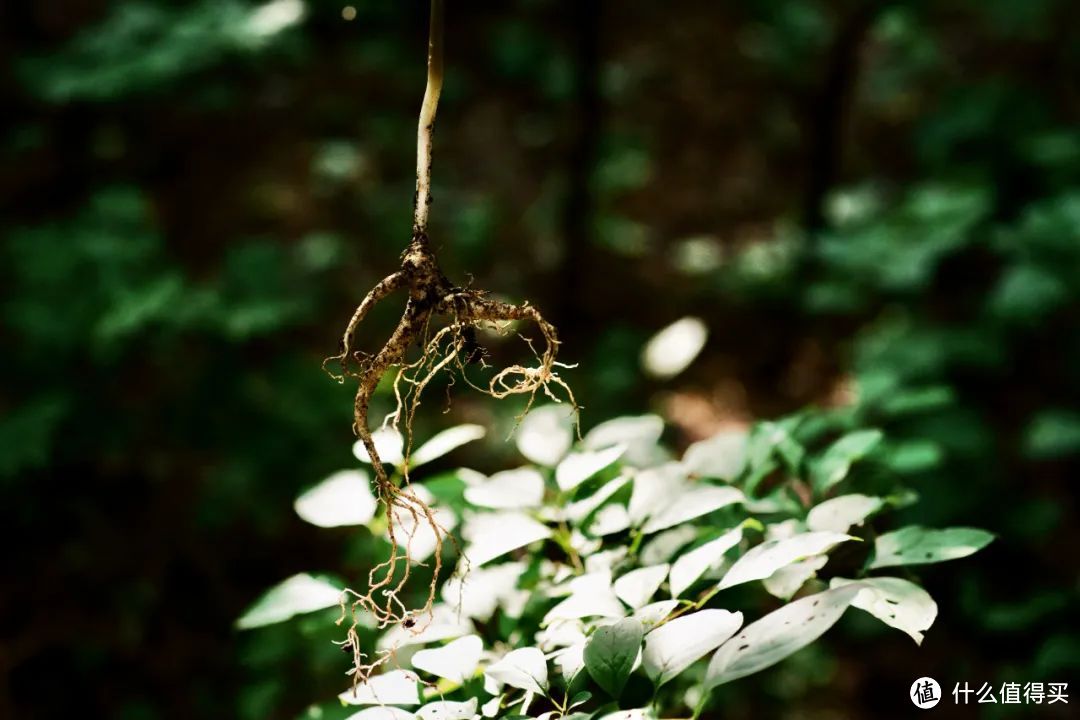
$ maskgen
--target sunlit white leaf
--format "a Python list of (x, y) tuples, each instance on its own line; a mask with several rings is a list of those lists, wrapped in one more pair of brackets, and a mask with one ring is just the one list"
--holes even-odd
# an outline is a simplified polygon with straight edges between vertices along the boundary
[(483, 647), (482, 639), (476, 635), (470, 635), (456, 639), (442, 647), (422, 650), (415, 653), (412, 658), (412, 667), (460, 684), (472, 676), (478, 666)]
[(627, 710), (620, 710), (600, 716), (597, 720), (655, 720), (656, 716), (655, 712), (650, 708), (638, 708)]
[(771, 575), (763, 580), (763, 585), (768, 592), (776, 597), (787, 600), (796, 594), (803, 586), (809, 580), (828, 562), (828, 557), (824, 555), (818, 555), (799, 560), (778, 569)]
[(990, 543), (994, 537), (991, 533), (977, 529), (960, 527), (944, 529), (930, 529), (917, 526), (909, 526), (896, 531), (878, 536), (875, 542), (875, 556), (870, 569), (893, 566), (933, 563), (966, 557), (973, 554)]
[(641, 531), (647, 535), (682, 523), (730, 505), (741, 502), (744, 498), (743, 492), (733, 487), (723, 486), (696, 485), (678, 494), (658, 511), (650, 515)]
[(559, 669), (564, 678), (568, 680), (577, 675), (584, 667), (584, 650), (586, 646), (586, 642), (584, 639), (580, 642), (568, 647), (564, 650), (558, 652), (552, 657), (553, 661)]
[(646, 673), (658, 687), (681, 673), (694, 662), (722, 644), (736, 632), (742, 624), (742, 613), (716, 609), (705, 609), (670, 620), (646, 634), (643, 661)]
[(666, 454), (658, 445), (664, 426), (663, 420), (657, 415), (649, 415), (619, 417), (601, 423), (588, 432), (583, 441), (584, 448), (588, 450), (598, 450), (617, 445), (622, 445), (628, 448), (622, 460), (632, 465), (642, 467), (659, 463)]
[(459, 572), (449, 578), (443, 585), (441, 592), (442, 597), (449, 607), (460, 611), (464, 616), (487, 622), (498, 606), (507, 602), (517, 589), (517, 581), (526, 568), (524, 563), (511, 562), (472, 569), (467, 572)]
[(614, 463), (626, 450), (625, 446), (619, 445), (598, 451), (592, 451), (574, 452), (565, 457), (558, 465), (556, 469), (556, 482), (561, 490), (566, 491), (573, 489), (600, 471)]
[(345, 720), (412, 720), (417, 716), (412, 713), (401, 708), (390, 706), (377, 706), (368, 708), (348, 716)]
[(614, 591), (617, 597), (627, 604), (630, 608), (635, 609), (643, 607), (656, 592), (667, 576), (670, 566), (666, 564), (652, 566), (636, 569), (620, 577), (614, 584)]
[(790, 603), (747, 626), (723, 645), (712, 657), (706, 675), (706, 687), (710, 688), (757, 672), (773, 665), (814, 641), (836, 623), (860, 589), (854, 585), (808, 596)]
[(634, 475), (632, 492), (628, 507), (630, 517), (635, 524), (640, 524), (659, 507), (671, 501), (672, 497), (686, 490), (686, 471), (680, 463), (667, 463), (663, 465), (638, 471)]
[(574, 411), (573, 407), (567, 404), (550, 404), (533, 408), (523, 419), (515, 434), (517, 448), (525, 458), (540, 465), (554, 467), (569, 449), (573, 441)]
[(543, 628), (534, 636), (540, 649), (545, 652), (550, 652), (559, 648), (572, 646), (585, 641), (586, 637), (582, 620), (573, 619), (554, 621)]
[(698, 476), (717, 478), (730, 482), (737, 477), (746, 464), (749, 434), (744, 431), (725, 431), (705, 440), (690, 445), (683, 456), (682, 463), (688, 472)]
[(474, 506), (497, 509), (523, 509), (539, 507), (543, 503), (544, 480), (539, 471), (531, 467), (524, 467), (516, 469), (498, 472), (483, 482), (466, 488), (464, 492), (465, 500)]
[(470, 720), (477, 716), (478, 704), (478, 699), (474, 697), (465, 702), (439, 701), (427, 704), (417, 710), (416, 716), (422, 720)]
[[(398, 430), (391, 426), (376, 429), (372, 434), (372, 440), (382, 463), (397, 466), (403, 462), (404, 439)], [(362, 441), (358, 440), (354, 443), (353, 452), (356, 458), (365, 463), (371, 463), (371, 459), (367, 450)]]
[(835, 578), (830, 582), (830, 587), (841, 587), (857, 582), (863, 589), (855, 596), (852, 605), (873, 615), (886, 624), (907, 633), (917, 644), (921, 644), (924, 632), (930, 628), (937, 616), (937, 605), (929, 594), (922, 588), (914, 583), (900, 578), (890, 577), (875, 577), (857, 581)]
[(613, 568), (620, 563), (627, 557), (629, 549), (627, 545), (621, 544), (606, 550), (595, 552), (585, 558), (585, 570), (587, 574), (599, 572), (606, 572), (610, 575)]
[(297, 498), (293, 507), (300, 518), (314, 525), (325, 528), (342, 526), (365, 525), (373, 519), (377, 508), (377, 502), (371, 490), (369, 477), (364, 472), (357, 470), (344, 470), (333, 474), (317, 485), (306, 491)]
[(588, 532), (594, 536), (603, 536), (621, 532), (629, 528), (631, 523), (627, 509), (622, 504), (613, 504), (606, 506), (599, 510), (588, 527)]
[[(484, 717), (492, 718), (496, 717), (499, 713), (504, 696), (498, 693), (497, 688), (494, 694), (495, 696), (481, 706), (481, 712)], [(485, 691), (487, 691), (487, 687), (485, 685)]]
[(426, 614), (420, 614), (413, 628), (407, 628), (400, 624), (395, 626), (381, 636), (376, 644), (379, 649), (398, 648), (457, 638), (474, 632), (475, 628), (469, 618), (460, 616), (453, 610), (444, 604), (437, 604), (432, 607), (431, 618)]
[(629, 475), (622, 475), (606, 483), (593, 494), (566, 507), (565, 518), (573, 522), (580, 522), (593, 512), (625, 486), (630, 480)]
[(465, 552), (473, 568), (477, 568), (500, 556), (530, 544), (550, 537), (552, 533), (548, 527), (524, 514), (509, 511), (505, 512), (480, 514), (470, 518), (466, 526), (465, 535), (469, 542)]
[(273, 624), (287, 620), (297, 615), (338, 606), (340, 601), (341, 589), (324, 580), (318, 579), (308, 574), (296, 574), (264, 593), (236, 622), (236, 626), (241, 629), (248, 629)]
[(465, 444), (484, 437), (487, 431), (483, 426), (474, 424), (464, 424), (446, 429), (438, 433), (418, 448), (410, 457), (410, 465), (414, 468), (434, 460)]
[(664, 379), (673, 377), (685, 370), (704, 347), (708, 334), (707, 325), (698, 317), (685, 317), (660, 330), (648, 341), (643, 349), (641, 359), (642, 365), (647, 374), (653, 377)]
[(671, 614), (680, 603), (676, 600), (663, 600), (646, 605), (636, 610), (632, 616), (641, 622), (647, 632), (664, 620)]
[(807, 516), (807, 526), (810, 530), (819, 531), (829, 531), (845, 533), (853, 526), (862, 524), (867, 518), (879, 510), (883, 504), (883, 499), (860, 494), (849, 494), (832, 498), (821, 503), (810, 510)]
[(573, 578), (568, 584), (569, 595), (546, 614), (543, 620), (545, 625), (557, 620), (578, 619), (588, 617), (611, 617), (620, 618), (625, 615), (625, 610), (612, 589), (611, 576), (610, 572), (597, 572)]
[(781, 568), (808, 557), (824, 553), (839, 543), (857, 539), (844, 534), (823, 531), (803, 533), (785, 539), (775, 540), (768, 540), (750, 550), (735, 562), (718, 585), (721, 589), (748, 582), (767, 578)]
[(271, 0), (253, 8), (248, 15), (243, 27), (246, 37), (253, 41), (260, 41), (271, 37), (300, 22), (306, 13), (305, 3), (301, 0)]
[(546, 661), (543, 654), (539, 649), (532, 647), (526, 647), (511, 651), (499, 661), (486, 669), (484, 673), (497, 682), (506, 685), (544, 695), (548, 682), (548, 675)]
[(671, 596), (678, 597), (696, 582), (706, 572), (717, 567), (723, 559), (726, 552), (737, 545), (742, 539), (743, 529), (740, 525), (717, 538), (679, 556), (671, 567), (670, 578)]
[(394, 670), (371, 678), (354, 689), (349, 689), (338, 696), (342, 703), (349, 705), (416, 705), (420, 703), (417, 677), (412, 672), (401, 670)]
[(699, 531), (692, 525), (681, 525), (659, 533), (654, 537), (645, 543), (641, 550), (640, 561), (642, 565), (653, 565), (671, 561), (681, 548), (697, 539)]

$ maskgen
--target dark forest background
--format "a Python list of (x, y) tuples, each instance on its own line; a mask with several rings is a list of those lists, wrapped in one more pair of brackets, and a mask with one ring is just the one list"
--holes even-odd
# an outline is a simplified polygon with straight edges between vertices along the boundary
[[(1000, 538), (980, 555), (924, 575), (942, 613), (920, 650), (907, 637), (846, 627), (754, 686), (754, 718), (906, 718), (914, 708), (890, 692), (922, 674), (991, 683), (1080, 679), (1078, 483), (1080, 436), (1080, 4), (1067, 0), (638, 2), (519, 0), (447, 3), (447, 81), (436, 127), (432, 232), (449, 276), (535, 304), (559, 327), (585, 429), (614, 415), (655, 411), (669, 422), (667, 438), (677, 448), (726, 428), (816, 405), (851, 405), (901, 444), (891, 470), (906, 475), (922, 497), (908, 521), (986, 527)], [(358, 300), (394, 266), (409, 237), (417, 112), (423, 90), (427, 3), (204, 0), (13, 0), (0, 4), (0, 378), (0, 718), (295, 718), (345, 682), (343, 660), (313, 623), (239, 635), (232, 622), (269, 585), (309, 568), (357, 578), (370, 563), (354, 530), (323, 532), (296, 518), (291, 501), (302, 489), (351, 461), (351, 393), (319, 370)], [(516, 461), (505, 436), (521, 406), (456, 389), (450, 410), (430, 401), (417, 427), (421, 438), (457, 421), (481, 422), (494, 432), (439, 463), (491, 472)], [(661, 382), (642, 373), (640, 349), (657, 330), (684, 316), (702, 317), (711, 332), (705, 350), (683, 374)], [(391, 302), (365, 324), (361, 344), (377, 348), (396, 320)], [(1034, 716), (1036, 709), (992, 707), (978, 716)], [(509, 341), (490, 348), (502, 363), (521, 354)]]

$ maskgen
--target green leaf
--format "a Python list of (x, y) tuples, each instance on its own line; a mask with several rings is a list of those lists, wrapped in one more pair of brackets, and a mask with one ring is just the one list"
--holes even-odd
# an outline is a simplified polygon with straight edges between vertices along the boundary
[(730, 638), (742, 624), (742, 613), (716, 609), (706, 609), (679, 617), (660, 626), (646, 635), (643, 656), (643, 664), (647, 674), (657, 687), (677, 676), (693, 663)]
[(708, 665), (705, 684), (708, 689), (757, 672), (775, 664), (817, 639), (839, 619), (861, 589), (857, 583), (806, 597), (790, 603), (749, 625), (718, 649)]
[(768, 578), (781, 568), (806, 558), (824, 553), (839, 543), (857, 539), (845, 534), (824, 531), (803, 533), (784, 539), (768, 540), (750, 550), (737, 560), (721, 581), (718, 587), (723, 589), (747, 582)]
[(917, 644), (921, 644), (924, 632), (930, 628), (937, 616), (937, 605), (926, 591), (918, 585), (903, 579), (892, 577), (875, 577), (857, 581), (840, 578), (833, 578), (829, 587), (840, 587), (857, 582), (864, 588), (855, 598), (852, 605), (873, 615), (886, 624), (907, 633)]
[(637, 619), (627, 618), (612, 625), (601, 627), (595, 631), (585, 647), (584, 656), (586, 669), (595, 682), (615, 699), (619, 697), (634, 666), (640, 649), (644, 634), (643, 626)]
[(918, 526), (911, 526), (879, 536), (875, 543), (875, 557), (868, 569), (895, 566), (936, 563), (970, 556), (990, 543), (994, 538), (993, 534), (979, 529), (961, 527), (944, 529), (929, 529)]
[(249, 629), (277, 623), (287, 620), (299, 614), (303, 614), (338, 606), (340, 601), (341, 589), (324, 580), (315, 578), (308, 574), (296, 574), (269, 590), (235, 622), (238, 629)]
[(815, 489), (819, 492), (825, 492), (846, 478), (852, 465), (866, 456), (881, 442), (883, 435), (879, 430), (862, 430), (847, 434), (831, 445), (813, 467), (813, 478)]

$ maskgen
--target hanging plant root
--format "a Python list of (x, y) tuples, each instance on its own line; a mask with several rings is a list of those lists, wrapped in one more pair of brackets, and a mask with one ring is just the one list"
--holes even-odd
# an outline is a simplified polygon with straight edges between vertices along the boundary
[[(351, 377), (358, 383), (354, 404), (353, 430), (368, 453), (374, 469), (376, 496), (385, 507), (390, 556), (370, 570), (366, 594), (347, 589), (342, 597), (340, 625), (349, 617), (352, 621), (342, 648), (353, 653), (353, 687), (367, 679), (373, 670), (389, 660), (394, 650), (382, 651), (373, 659), (361, 652), (357, 631), (359, 610), (369, 612), (380, 629), (396, 623), (417, 634), (430, 623), (446, 538), (459, 550), (456, 539), (439, 523), (434, 511), (410, 488), (408, 471), (414, 417), (425, 388), (440, 372), (457, 373), (472, 387), (497, 399), (527, 394), (526, 414), (540, 391), (558, 403), (564, 401), (557, 390), (577, 409), (571, 389), (559, 376), (556, 368), (567, 367), (556, 362), (559, 341), (554, 327), (529, 303), (515, 305), (491, 299), (483, 291), (453, 285), (441, 271), (427, 234), (414, 228), (413, 239), (403, 254), (400, 269), (376, 284), (356, 309), (342, 337), (338, 354), (324, 360), (323, 368), (340, 383)], [(543, 336), (543, 350), (538, 352), (530, 340), (525, 339), (537, 363), (533, 366), (513, 365), (497, 371), (484, 386), (472, 382), (465, 372), (467, 364), (486, 365), (485, 353), (477, 341), (477, 331), (485, 327), (507, 332), (519, 321), (532, 321)], [(397, 367), (393, 386), (397, 404), (382, 424), (404, 429), (405, 449), (401, 481), (387, 474), (369, 427), (369, 403), (383, 376)], [(408, 293), (403, 313), (394, 331), (380, 350), (370, 355), (354, 348), (358, 328), (374, 306), (400, 289)], [(424, 606), (411, 610), (399, 597), (409, 579), (413, 560), (409, 545), (420, 527), (425, 526), (435, 535), (432, 576)], [(405, 359), (413, 346), (421, 348), (420, 358), (410, 363)], [(431, 331), (434, 319), (443, 320), (441, 328)], [(404, 544), (400, 535), (408, 530)]]

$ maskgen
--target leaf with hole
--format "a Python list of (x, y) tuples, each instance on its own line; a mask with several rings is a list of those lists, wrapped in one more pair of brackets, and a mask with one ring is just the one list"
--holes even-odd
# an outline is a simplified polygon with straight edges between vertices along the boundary
[(899, 530), (878, 536), (875, 542), (875, 555), (869, 569), (896, 566), (936, 563), (970, 556), (990, 543), (995, 538), (992, 534), (983, 530), (960, 527), (944, 529), (930, 529), (917, 526), (909, 526)]
[(465, 702), (440, 701), (429, 703), (417, 710), (416, 715), (421, 720), (470, 720), (477, 715), (478, 699), (474, 697)]
[(725, 643), (713, 656), (708, 667), (705, 684), (708, 689), (757, 672), (773, 665), (814, 641), (832, 626), (843, 614), (861, 588), (857, 584), (823, 592), (794, 601), (752, 623)]
[(921, 645), (924, 632), (930, 628), (937, 616), (937, 605), (929, 594), (922, 588), (914, 583), (900, 578), (890, 577), (874, 577), (856, 581), (840, 578), (833, 578), (830, 587), (841, 587), (857, 581), (863, 588), (853, 601), (852, 605), (871, 614), (886, 624), (907, 633), (916, 643)]
[(832, 498), (817, 505), (809, 511), (806, 522), (809, 530), (845, 533), (853, 526), (863, 524), (865, 520), (883, 507), (884, 502), (881, 498), (858, 494), (848, 494)]

